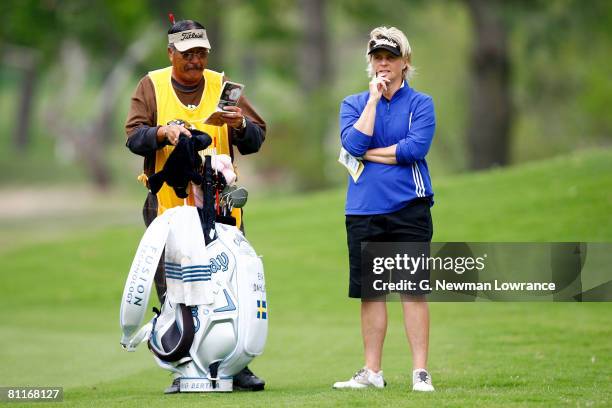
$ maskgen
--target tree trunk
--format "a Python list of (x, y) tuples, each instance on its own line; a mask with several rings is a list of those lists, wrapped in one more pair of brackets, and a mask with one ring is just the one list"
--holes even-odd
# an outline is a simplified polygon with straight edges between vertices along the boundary
[(13, 144), (20, 153), (26, 151), (30, 141), (30, 133), (32, 118), (34, 95), (37, 82), (37, 73), (34, 65), (24, 69), (18, 110), (16, 117), (17, 121), (14, 127), (13, 134)]
[(325, 15), (325, 0), (301, 0), (300, 4), (302, 11), (304, 26), (303, 30), (302, 43), (299, 50), (299, 59), (300, 63), (299, 68), (300, 81), (305, 94), (308, 94), (317, 89), (322, 85), (328, 83), (330, 71), (330, 61), (329, 57), (327, 25)]
[(223, 13), (226, 7), (218, 0), (212, 3), (216, 5), (213, 8), (207, 1), (208, 8), (204, 12), (205, 20), (200, 22), (205, 26), (211, 47), (210, 68), (218, 71), (223, 72), (225, 68), (224, 60), (225, 56), (224, 52), (225, 48), (223, 30)]
[(466, 2), (473, 22), (475, 36), (471, 59), (470, 109), (467, 139), (469, 154), (469, 166), (473, 169), (483, 169), (498, 165), (505, 165), (509, 162), (510, 130), (513, 114), (510, 90), (510, 66), (507, 43), (507, 32), (502, 20), (501, 4), (499, 0), (467, 0)]
[(22, 47), (9, 45), (4, 47), (4, 54), (3, 63), (9, 66), (16, 68), (21, 73), (21, 84), (16, 114), (16, 121), (13, 130), (13, 144), (16, 150), (23, 153), (27, 148), (30, 142), (30, 132), (32, 120), (32, 115), (34, 107), (34, 96), (38, 83), (38, 73), (37, 69), (40, 59), (39, 51), (32, 48)]
[(328, 90), (331, 73), (329, 50), (329, 42), (326, 18), (326, 2), (322, 0), (300, 0), (300, 5), (303, 25), (301, 42), (298, 47), (298, 75), (305, 105), (302, 128), (308, 129), (308, 137), (300, 141), (300, 188), (304, 190), (312, 190), (324, 187), (328, 183), (325, 166), (313, 164), (325, 162), (326, 146), (325, 142), (329, 124), (329, 114), (334, 108), (336, 101), (330, 101)]

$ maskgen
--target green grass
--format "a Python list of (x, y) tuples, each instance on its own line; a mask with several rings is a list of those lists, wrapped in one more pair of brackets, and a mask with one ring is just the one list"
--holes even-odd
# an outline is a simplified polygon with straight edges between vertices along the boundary
[[(362, 363), (357, 301), (346, 299), (347, 265), (343, 213), (343, 189), (310, 195), (279, 198), (253, 198), (247, 208), (246, 226), (249, 239), (264, 257), (270, 309), (270, 331), (265, 353), (254, 361), (251, 368), (268, 382), (264, 393), (234, 393), (227, 395), (161, 395), (161, 390), (170, 383), (170, 375), (157, 367), (145, 347), (130, 355), (119, 348), (118, 306), (126, 274), (142, 231), (136, 202), (133, 220), (105, 227), (80, 224), (54, 234), (52, 240), (23, 241), (23, 234), (37, 235), (35, 222), (21, 232), (21, 243), (1, 252), (2, 292), (0, 299), (0, 385), (57, 385), (65, 387), (65, 406), (275, 406), (573, 406), (608, 406), (612, 388), (612, 304), (522, 303), (432, 303), (430, 368), (438, 392), (422, 396), (409, 391), (410, 358), (398, 304), (389, 304), (390, 320), (383, 365), (389, 386), (384, 390), (334, 392), (330, 387), (334, 381), (348, 378)], [(436, 241), (612, 241), (612, 151), (583, 153), (515, 168), (435, 180), (436, 194), (434, 211)]]

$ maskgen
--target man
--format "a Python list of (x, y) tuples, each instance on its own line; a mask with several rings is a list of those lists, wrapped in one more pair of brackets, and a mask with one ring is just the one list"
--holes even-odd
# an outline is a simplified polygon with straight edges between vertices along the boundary
[[(361, 324), (366, 365), (347, 381), (335, 382), (334, 388), (360, 389), (369, 387), (382, 388), (386, 385), (381, 367), (383, 344), (387, 327), (387, 309), (384, 301), (362, 295), (370, 288), (362, 288), (361, 244), (368, 242), (430, 242), (433, 231), (430, 208), (433, 202), (433, 192), (425, 159), (436, 128), (432, 98), (410, 88), (407, 81), (413, 71), (411, 64), (411, 48), (405, 35), (396, 28), (379, 27), (371, 31), (366, 56), (370, 78), (369, 91), (347, 97), (341, 104), (340, 117), (341, 142), (344, 149), (352, 156), (362, 158), (363, 169), (356, 181), (350, 176), (345, 210), (350, 269), (349, 298), (361, 298)], [(411, 349), (413, 366), (412, 387), (413, 391), (434, 391), (426, 366), (429, 337), (429, 313), (423, 290), (416, 289), (401, 293), (405, 329)], [(429, 271), (421, 271), (421, 279), (429, 280)]]
[[(222, 126), (206, 125), (205, 121), (216, 109), (224, 78), (223, 74), (207, 69), (208, 55), (211, 49), (204, 27), (192, 19), (175, 22), (168, 32), (168, 56), (172, 66), (148, 73), (139, 83), (133, 95), (125, 127), (127, 136), (126, 146), (134, 153), (144, 157), (144, 175), (149, 176), (160, 171), (179, 139), (180, 134), (191, 135), (184, 121), (211, 136), (216, 153), (234, 156), (233, 146), (237, 147), (241, 154), (249, 154), (257, 152), (264, 140), (266, 127), (265, 122), (254, 110), (246, 98), (242, 96), (237, 106), (229, 106), (224, 109), (230, 112), (221, 114)], [(143, 209), (145, 225), (149, 225), (156, 216), (169, 208), (183, 204), (184, 200), (176, 196), (172, 188), (164, 184), (157, 195), (148, 194)], [(247, 367), (234, 377), (234, 389), (263, 390), (265, 382), (257, 377)], [(159, 264), (155, 279), (157, 294), (162, 305), (166, 290), (163, 258)], [(240, 208), (232, 212), (238, 227), (243, 228)], [(169, 393), (179, 392), (179, 378), (164, 392)], [(195, 200), (191, 192), (186, 203), (195, 206)]]

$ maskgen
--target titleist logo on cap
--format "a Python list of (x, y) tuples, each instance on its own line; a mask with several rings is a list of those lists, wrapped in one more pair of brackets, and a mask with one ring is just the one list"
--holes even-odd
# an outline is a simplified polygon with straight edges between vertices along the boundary
[(198, 39), (203, 39), (204, 37), (204, 33), (202, 32), (191, 32), (187, 31), (189, 32), (184, 32), (178, 33), (182, 35), (181, 36), (180, 40), (195, 39), (200, 38)]
[(210, 50), (210, 46), (205, 29), (190, 29), (168, 35), (168, 42), (175, 45), (181, 52), (188, 48), (199, 47), (209, 48)]

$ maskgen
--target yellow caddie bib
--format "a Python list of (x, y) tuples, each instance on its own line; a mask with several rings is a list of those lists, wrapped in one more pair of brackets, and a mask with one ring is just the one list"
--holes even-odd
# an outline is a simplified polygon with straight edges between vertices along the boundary
[[(172, 86), (171, 77), (172, 67), (168, 67), (147, 73), (154, 86), (157, 108), (157, 126), (163, 126), (173, 120), (181, 119), (191, 124), (197, 129), (210, 135), (213, 141), (210, 147), (199, 154), (213, 154), (216, 148), (216, 154), (225, 154), (230, 155), (230, 148), (227, 124), (221, 127), (203, 124), (205, 120), (215, 111), (218, 103), (223, 81), (223, 74), (210, 70), (204, 70), (203, 74), (205, 81), (205, 85), (200, 103), (196, 106), (186, 106), (179, 99)], [(184, 204), (195, 205), (193, 194), (190, 187), (188, 198), (184, 200), (176, 196), (173, 189), (164, 183), (157, 195), (158, 201), (158, 215), (162, 214), (167, 209)], [(166, 146), (156, 151), (155, 172), (159, 172), (163, 167), (174, 146)], [(232, 216), (236, 219), (238, 228), (241, 224), (241, 209), (233, 209)]]

